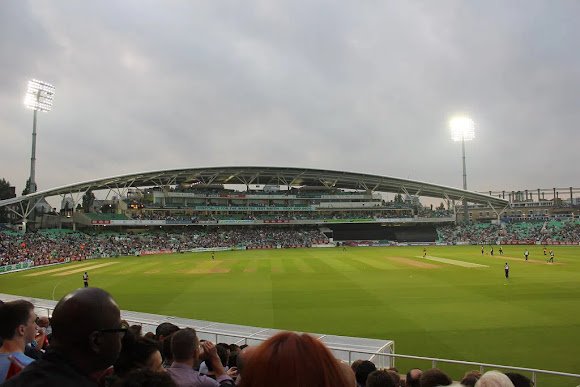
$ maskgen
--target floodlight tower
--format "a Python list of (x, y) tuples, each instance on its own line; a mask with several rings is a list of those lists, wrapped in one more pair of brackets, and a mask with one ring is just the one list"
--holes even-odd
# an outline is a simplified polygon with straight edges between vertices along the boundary
[[(449, 124), (451, 131), (451, 136), (453, 141), (461, 141), (462, 147), (463, 175), (463, 190), (467, 190), (466, 166), (465, 157), (465, 141), (469, 141), (473, 140), (475, 136), (474, 125), (473, 120), (469, 118), (464, 116), (455, 117), (450, 120)], [(464, 198), (463, 202), (464, 212), (464, 221), (468, 222), (467, 202)]]
[(28, 82), (28, 87), (24, 101), (26, 107), (34, 110), (33, 121), (32, 144), (30, 173), (29, 184), (29, 193), (33, 193), (36, 192), (35, 172), (36, 152), (36, 133), (37, 111), (48, 112), (52, 109), (52, 103), (55, 90), (54, 86), (44, 82), (34, 79), (33, 79)]

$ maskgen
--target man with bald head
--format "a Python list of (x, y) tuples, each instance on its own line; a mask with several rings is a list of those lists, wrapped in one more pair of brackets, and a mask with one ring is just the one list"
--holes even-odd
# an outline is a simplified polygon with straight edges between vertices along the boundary
[(422, 370), (417, 368), (413, 368), (407, 372), (405, 380), (405, 386), (408, 387), (420, 387), (420, 379), (422, 374)]
[(60, 300), (54, 310), (51, 322), (52, 328), (52, 335), (51, 346), (42, 359), (38, 360), (27, 367), (17, 376), (5, 383), (5, 387), (23, 386), (38, 387), (42, 386), (83, 387), (96, 387), (98, 380), (106, 369), (111, 366), (118, 357), (121, 347), (121, 339), (127, 330), (121, 326), (120, 309), (109, 293), (99, 288), (81, 288), (69, 294)]

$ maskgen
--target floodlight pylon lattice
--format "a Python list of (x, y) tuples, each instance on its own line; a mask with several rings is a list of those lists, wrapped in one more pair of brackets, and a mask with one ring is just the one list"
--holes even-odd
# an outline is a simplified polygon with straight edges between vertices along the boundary
[(24, 105), (28, 108), (34, 110), (33, 121), (32, 146), (31, 155), (31, 164), (29, 182), (29, 193), (33, 193), (36, 192), (35, 172), (36, 156), (36, 131), (37, 113), (38, 111), (45, 112), (51, 111), (55, 91), (55, 87), (48, 83), (34, 79), (33, 79), (28, 82), (28, 86), (24, 101)]
[[(462, 147), (463, 176), (463, 190), (467, 190), (466, 166), (465, 157), (465, 141), (472, 141), (475, 137), (475, 126), (474, 122), (471, 118), (463, 116), (459, 116), (451, 119), (449, 125), (451, 132), (451, 137), (453, 141), (461, 141)], [(468, 210), (467, 201), (463, 199), (464, 215), (464, 221), (468, 222)]]

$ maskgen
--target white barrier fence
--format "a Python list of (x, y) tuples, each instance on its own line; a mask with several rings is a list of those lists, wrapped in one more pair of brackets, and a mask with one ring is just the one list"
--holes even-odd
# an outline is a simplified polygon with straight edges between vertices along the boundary
[[(142, 325), (142, 332), (155, 332), (156, 327), (163, 322), (170, 322), (180, 327), (191, 327), (195, 329), (199, 338), (217, 343), (257, 345), (280, 331), (275, 329), (229, 324), (144, 313), (140, 312), (121, 310), (121, 317), (131, 325)], [(394, 342), (389, 340), (383, 340), (312, 333), (308, 332), (326, 345), (339, 360), (351, 362), (356, 359), (361, 359), (365, 358), (371, 360), (379, 367), (387, 368), (393, 366), (393, 359), (382, 355), (394, 353)], [(36, 313), (40, 316), (51, 316), (57, 301), (4, 294), (0, 294), (0, 300), (9, 301), (17, 299), (25, 299), (34, 304)]]

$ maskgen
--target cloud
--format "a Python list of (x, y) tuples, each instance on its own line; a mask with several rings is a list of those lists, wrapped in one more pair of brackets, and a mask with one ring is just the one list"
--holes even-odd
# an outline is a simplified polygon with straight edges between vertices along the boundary
[(38, 186), (45, 188), (106, 176), (154, 169), (228, 165), (272, 165), (338, 169), (414, 179), (461, 187), (461, 150), (450, 139), (447, 121), (454, 113), (465, 112), (476, 121), (476, 140), (467, 146), (468, 187), (479, 191), (545, 188), (574, 185), (579, 116), (580, 62), (575, 40), (580, 31), (573, 17), (580, 9), (576, 3), (525, 2), (525, 7), (518, 3), (465, 1), (364, 3), (247, 1), (242, 3), (138, 1), (82, 3), (67, 1), (34, 3), (8, 0), (0, 3), (0, 45), (3, 69), (0, 79), (0, 136), (0, 162), (2, 175), (21, 190), (29, 173), (31, 114), (21, 104), (26, 81), (33, 76), (56, 85), (54, 111), (38, 116)]

